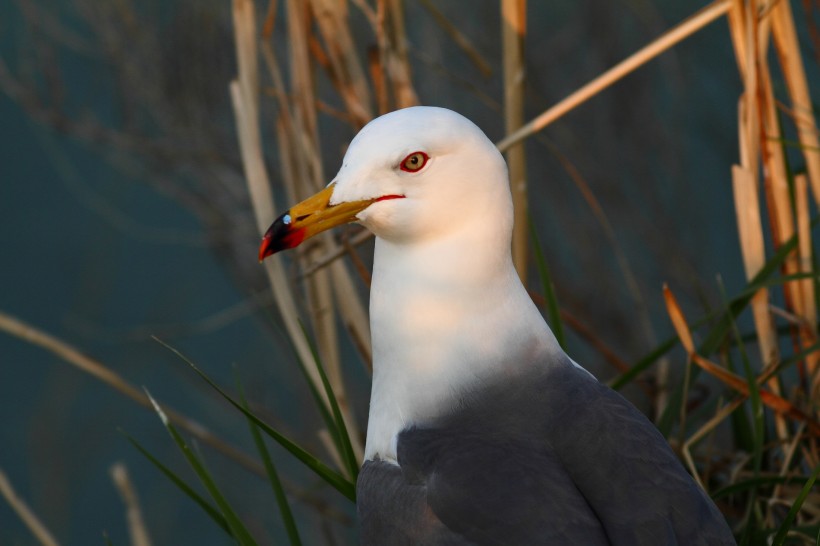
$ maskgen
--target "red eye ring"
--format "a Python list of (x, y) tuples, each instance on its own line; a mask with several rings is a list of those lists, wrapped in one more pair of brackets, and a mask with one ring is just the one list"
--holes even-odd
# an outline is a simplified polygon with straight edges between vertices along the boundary
[(416, 151), (404, 158), (400, 164), (400, 169), (405, 172), (414, 173), (420, 171), (426, 164), (430, 157), (425, 153), (421, 151)]

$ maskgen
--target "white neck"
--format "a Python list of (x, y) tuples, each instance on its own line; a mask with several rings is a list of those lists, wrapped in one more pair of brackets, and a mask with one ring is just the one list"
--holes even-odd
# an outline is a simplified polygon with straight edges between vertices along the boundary
[(423, 423), (448, 411), (460, 391), (502, 372), (514, 372), (547, 360), (542, 357), (562, 350), (519, 280), (508, 251), (509, 234), (488, 232), (492, 227), (480, 229), (465, 229), (446, 238), (414, 244), (397, 244), (377, 238), (370, 306), (373, 353), (373, 380), (365, 459), (396, 460), (396, 436), (406, 426)]

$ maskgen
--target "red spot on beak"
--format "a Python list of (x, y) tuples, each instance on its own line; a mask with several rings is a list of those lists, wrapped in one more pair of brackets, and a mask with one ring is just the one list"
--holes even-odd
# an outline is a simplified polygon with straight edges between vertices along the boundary
[(260, 262), (269, 256), (280, 251), (296, 247), (308, 238), (331, 227), (344, 223), (354, 221), (356, 214), (371, 204), (379, 201), (404, 198), (406, 196), (395, 194), (385, 195), (374, 199), (348, 202), (332, 206), (328, 205), (331, 188), (330, 186), (318, 194), (291, 208), (274, 221), (263, 237), (258, 254)]
[(393, 199), (398, 199), (405, 198), (405, 196), (403, 195), (386, 195), (378, 198), (374, 201), (376, 202)]

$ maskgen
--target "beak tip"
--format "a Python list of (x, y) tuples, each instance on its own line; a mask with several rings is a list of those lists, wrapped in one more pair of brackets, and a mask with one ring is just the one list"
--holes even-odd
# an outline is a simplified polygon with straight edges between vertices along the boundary
[(376, 200), (370, 199), (340, 203), (335, 205), (329, 205), (335, 184), (331, 183), (324, 190), (294, 206), (275, 220), (264, 235), (259, 248), (258, 258), (261, 263), (266, 257), (281, 251), (297, 247), (306, 239), (337, 225), (354, 221), (359, 212), (377, 200), (397, 198), (404, 196), (392, 195), (386, 196)]
[(273, 236), (270, 229), (263, 237), (258, 252), (258, 259), (261, 264), (264, 260), (264, 259), (282, 249), (280, 248), (276, 248), (276, 244)]
[(258, 252), (258, 257), (259, 263), (262, 263), (265, 258), (269, 255), (268, 251), (269, 247), (269, 237), (264, 237), (260, 245)]
[(280, 251), (293, 248), (299, 245), (305, 238), (305, 228), (293, 228), (290, 219), (290, 214), (287, 212), (282, 215), (272, 224), (263, 237), (259, 248), (258, 257), (260, 263), (267, 257)]

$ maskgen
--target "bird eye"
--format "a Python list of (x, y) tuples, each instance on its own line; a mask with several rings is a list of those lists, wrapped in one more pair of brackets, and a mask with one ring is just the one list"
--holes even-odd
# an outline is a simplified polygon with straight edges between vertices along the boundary
[(409, 155), (400, 163), (400, 169), (406, 172), (416, 172), (425, 166), (429, 158), (428, 154), (418, 151), (420, 152), (415, 152)]

